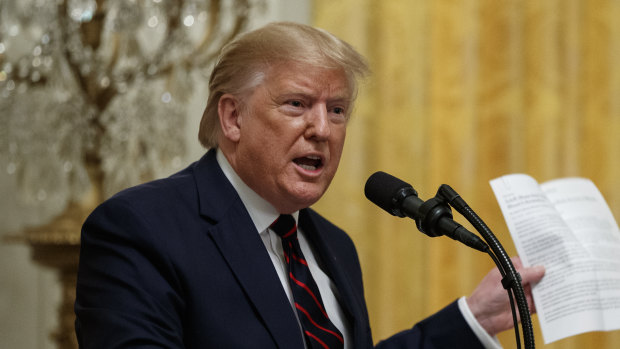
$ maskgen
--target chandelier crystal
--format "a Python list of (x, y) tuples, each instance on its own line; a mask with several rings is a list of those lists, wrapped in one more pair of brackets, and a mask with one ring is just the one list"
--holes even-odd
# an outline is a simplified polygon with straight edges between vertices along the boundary
[(77, 200), (98, 180), (105, 197), (121, 189), (170, 172), (180, 167), (185, 150), (184, 129), (187, 102), (198, 79), (205, 80), (213, 61), (223, 44), (246, 28), (251, 10), (265, 6), (261, 0), (0, 0), (0, 169), (16, 177), (22, 197), (31, 202), (52, 201), (56, 203)]

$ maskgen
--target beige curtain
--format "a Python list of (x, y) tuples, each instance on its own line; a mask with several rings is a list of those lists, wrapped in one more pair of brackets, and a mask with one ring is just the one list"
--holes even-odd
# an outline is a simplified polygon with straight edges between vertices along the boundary
[[(408, 327), (459, 297), (469, 293), (493, 265), (488, 256), (465, 247), (447, 238), (429, 238), (416, 231), (412, 221), (395, 218), (375, 207), (364, 198), (363, 187), (368, 176), (379, 169), (411, 182), (423, 198), (431, 198), (441, 183), (449, 183), (489, 225), (512, 256), (515, 250), (488, 182), (501, 175), (518, 172), (528, 173), (541, 181), (567, 176), (583, 176), (593, 180), (606, 198), (616, 218), (620, 220), (620, 0), (465, 0), (461, 1), (413, 0), (315, 0), (314, 5), (314, 24), (330, 31), (350, 42), (368, 57), (374, 73), (359, 95), (355, 113), (350, 125), (341, 168), (326, 196), (316, 207), (351, 234), (358, 247), (365, 278), (367, 299), (375, 341)], [(547, 348), (615, 348), (620, 346), (620, 331), (585, 334), (551, 344)], [(513, 332), (504, 332), (499, 338), (506, 348), (516, 347)], [(544, 346), (537, 319), (533, 317), (537, 346)]]

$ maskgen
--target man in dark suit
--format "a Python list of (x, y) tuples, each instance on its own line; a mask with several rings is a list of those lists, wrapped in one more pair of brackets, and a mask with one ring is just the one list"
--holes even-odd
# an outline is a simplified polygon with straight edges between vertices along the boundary
[[(327, 189), (338, 167), (358, 79), (369, 71), (363, 58), (346, 43), (321, 30), (299, 24), (276, 23), (243, 35), (224, 48), (210, 79), (210, 94), (199, 132), (201, 143), (210, 149), (203, 158), (173, 176), (125, 190), (100, 205), (84, 223), (75, 308), (77, 316), (76, 330), (80, 347), (89, 348), (371, 348), (373, 344), (363, 292), (362, 276), (356, 250), (348, 235), (309, 208)], [(417, 325), (378, 344), (382, 348), (469, 348), (498, 346), (491, 337), (511, 326), (508, 302), (497, 273), (486, 277), (471, 297), (460, 299)], [(284, 236), (273, 222), (292, 216), (294, 243), (283, 243), (290, 234)], [(539, 281), (544, 271), (538, 268), (525, 268), (520, 271), (525, 283)], [(309, 314), (299, 296), (298, 286), (319, 310), (319, 315)], [(311, 280), (300, 281), (294, 269), (301, 267)], [(302, 266), (291, 266), (298, 260)], [(318, 337), (317, 331), (329, 338)]]

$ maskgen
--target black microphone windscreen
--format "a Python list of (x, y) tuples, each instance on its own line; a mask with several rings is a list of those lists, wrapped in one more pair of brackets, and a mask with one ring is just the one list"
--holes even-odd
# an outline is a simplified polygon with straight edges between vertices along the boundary
[(378, 171), (369, 177), (364, 187), (365, 196), (372, 202), (392, 215), (396, 215), (394, 211), (395, 207), (394, 199), (398, 196), (399, 191), (405, 188), (411, 187), (411, 185), (391, 175), (381, 171)]

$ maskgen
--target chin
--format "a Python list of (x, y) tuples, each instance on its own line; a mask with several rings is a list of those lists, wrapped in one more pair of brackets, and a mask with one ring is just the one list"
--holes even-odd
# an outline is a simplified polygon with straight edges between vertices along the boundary
[(301, 208), (306, 208), (312, 205), (318, 201), (323, 195), (326, 189), (319, 188), (315, 188), (312, 190), (308, 190), (308, 188), (304, 188), (306, 189), (302, 191), (294, 191), (290, 193)]

